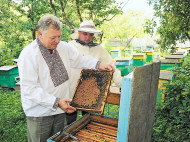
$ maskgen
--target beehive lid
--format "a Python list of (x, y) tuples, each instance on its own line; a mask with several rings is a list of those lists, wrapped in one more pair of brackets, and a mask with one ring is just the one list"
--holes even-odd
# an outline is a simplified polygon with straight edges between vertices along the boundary
[(109, 89), (112, 78), (113, 72), (104, 71), (92, 70), (88, 70), (84, 69), (81, 71), (81, 75), (79, 80), (78, 81), (77, 86), (73, 95), (71, 104), (70, 105), (80, 110), (91, 112), (99, 113), (103, 114), (103, 112)]
[(147, 50), (146, 53), (149, 52), (147, 53), (151, 52), (154, 52), (154, 50)]
[(131, 57), (120, 57), (115, 59), (117, 60), (115, 61), (128, 61), (132, 59)]
[(159, 79), (170, 80), (172, 80), (173, 76), (173, 73), (172, 72), (164, 71), (160, 71), (160, 74)]
[(0, 67), (0, 71), (8, 71), (18, 66), (12, 65), (8, 65), (6, 66), (2, 66)]
[(179, 63), (178, 59), (161, 59), (161, 63)]
[(183, 57), (183, 55), (165, 55), (165, 59), (182, 59)]
[(172, 54), (173, 55), (181, 55), (185, 54), (185, 51), (180, 51), (182, 52), (178, 51)]
[(147, 54), (145, 53), (134, 53), (133, 56), (145, 56)]

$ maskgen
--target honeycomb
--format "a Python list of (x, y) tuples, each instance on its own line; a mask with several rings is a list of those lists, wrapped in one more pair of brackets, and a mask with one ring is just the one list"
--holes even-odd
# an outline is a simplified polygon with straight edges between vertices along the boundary
[(78, 105), (85, 105), (89, 106), (96, 103), (97, 101), (97, 97), (100, 93), (100, 91), (97, 84), (96, 79), (95, 77), (90, 77), (92, 78), (89, 78), (85, 80), (80, 84), (76, 93), (76, 97), (75, 99), (78, 103)]
[(73, 95), (73, 97), (72, 101), (70, 105), (78, 109), (84, 110), (87, 111), (96, 112), (101, 111), (102, 114), (102, 110), (101, 110), (104, 106), (107, 96), (108, 91), (111, 81), (113, 72), (104, 71), (94, 70), (84, 69), (81, 71), (81, 75), (79, 81), (78, 79), (78, 84)]

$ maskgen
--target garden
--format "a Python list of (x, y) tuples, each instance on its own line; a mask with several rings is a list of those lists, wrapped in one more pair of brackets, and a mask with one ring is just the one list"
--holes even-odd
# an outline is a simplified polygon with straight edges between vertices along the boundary
[[(180, 0), (176, 2), (168, 0), (147, 0), (149, 4), (154, 6), (154, 17), (150, 19), (140, 12), (130, 10), (122, 11), (122, 7), (128, 2), (118, 3), (114, 0), (103, 1), (79, 0), (74, 1), (70, 0), (66, 1), (67, 0), (44, 0), (40, 1), (28, 0), (24, 0), (18, 3), (11, 0), (0, 0), (0, 66), (11, 65), (17, 65), (12, 59), (17, 59), (22, 49), (37, 37), (37, 27), (36, 25), (40, 17), (46, 13), (50, 13), (59, 17), (63, 24), (61, 41), (70, 41), (69, 35), (72, 33), (72, 29), (79, 26), (80, 22), (87, 19), (93, 20), (98, 28), (104, 31), (104, 34), (100, 37), (98, 37), (96, 42), (101, 43), (109, 53), (118, 46), (111, 43), (117, 38), (120, 42), (119, 48), (121, 51), (121, 56), (125, 56), (124, 50), (138, 48), (131, 44), (136, 39), (145, 39), (151, 37), (156, 42), (156, 54), (157, 52), (162, 60), (165, 55), (174, 53), (180, 48), (176, 46), (179, 43), (183, 44), (190, 41), (190, 32), (189, 28), (190, 22), (190, 0)], [(157, 103), (155, 109), (154, 123), (152, 137), (152, 142), (190, 142), (190, 59), (189, 50), (187, 50), (186, 57), (181, 61), (181, 66), (174, 68), (173, 73), (174, 78), (171, 82), (167, 82), (163, 84), (165, 88), (163, 93), (164, 97), (162, 103)], [(27, 128), (26, 117), (22, 109), (20, 91), (11, 88), (0, 87), (0, 141), (7, 142), (27, 142)], [(108, 108), (110, 112), (118, 112), (120, 107), (113, 105), (106, 105), (104, 114), (107, 114)], [(118, 113), (110, 114), (109, 116), (118, 118)], [(144, 51), (137, 51), (138, 53), (142, 53)]]
[[(172, 142), (170, 141), (177, 142), (189, 142), (190, 132), (190, 126), (189, 122), (190, 118), (190, 56), (187, 56), (183, 64), (183, 66), (175, 69), (175, 80), (171, 83), (165, 84), (166, 88), (164, 101), (161, 106), (157, 105), (156, 108), (154, 120), (153, 133), (152, 138), (152, 142)], [(20, 91), (7, 90), (0, 88), (1, 97), (0, 102), (0, 121), (1, 119), (0, 130), (1, 134), (0, 136), (0, 140), (4, 142), (16, 141), (20, 141), (24, 142), (27, 141), (27, 128), (25, 115), (24, 115), (21, 104)], [(118, 112), (119, 108), (116, 106), (110, 106), (110, 112)], [(111, 114), (110, 116), (114, 117), (118, 117), (118, 114)]]

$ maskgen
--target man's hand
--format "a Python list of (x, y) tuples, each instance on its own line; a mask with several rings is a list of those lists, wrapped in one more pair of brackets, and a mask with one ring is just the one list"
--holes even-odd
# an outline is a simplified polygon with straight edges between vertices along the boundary
[(107, 64), (100, 62), (99, 67), (98, 69), (103, 70), (109, 71), (113, 71), (114, 72), (115, 71), (115, 67), (112, 65)]
[(67, 113), (72, 113), (76, 111), (76, 108), (73, 107), (68, 104), (73, 100), (64, 98), (62, 99), (60, 99), (58, 104), (61, 109), (62, 109)]

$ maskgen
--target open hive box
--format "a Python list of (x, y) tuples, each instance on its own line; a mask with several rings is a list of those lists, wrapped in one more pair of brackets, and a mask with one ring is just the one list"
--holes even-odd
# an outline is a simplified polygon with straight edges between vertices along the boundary
[[(65, 128), (63, 131), (68, 133), (73, 136), (68, 136), (64, 134), (61, 132), (52, 137), (52, 141), (59, 142), (73, 142), (78, 141), (85, 142), (90, 141), (103, 142), (116, 142), (117, 138), (117, 134), (118, 120), (113, 118), (110, 118), (98, 115), (92, 114), (86, 114), (85, 116), (80, 119), (76, 121), (72, 124)], [(76, 137), (78, 140), (75, 139)]]

